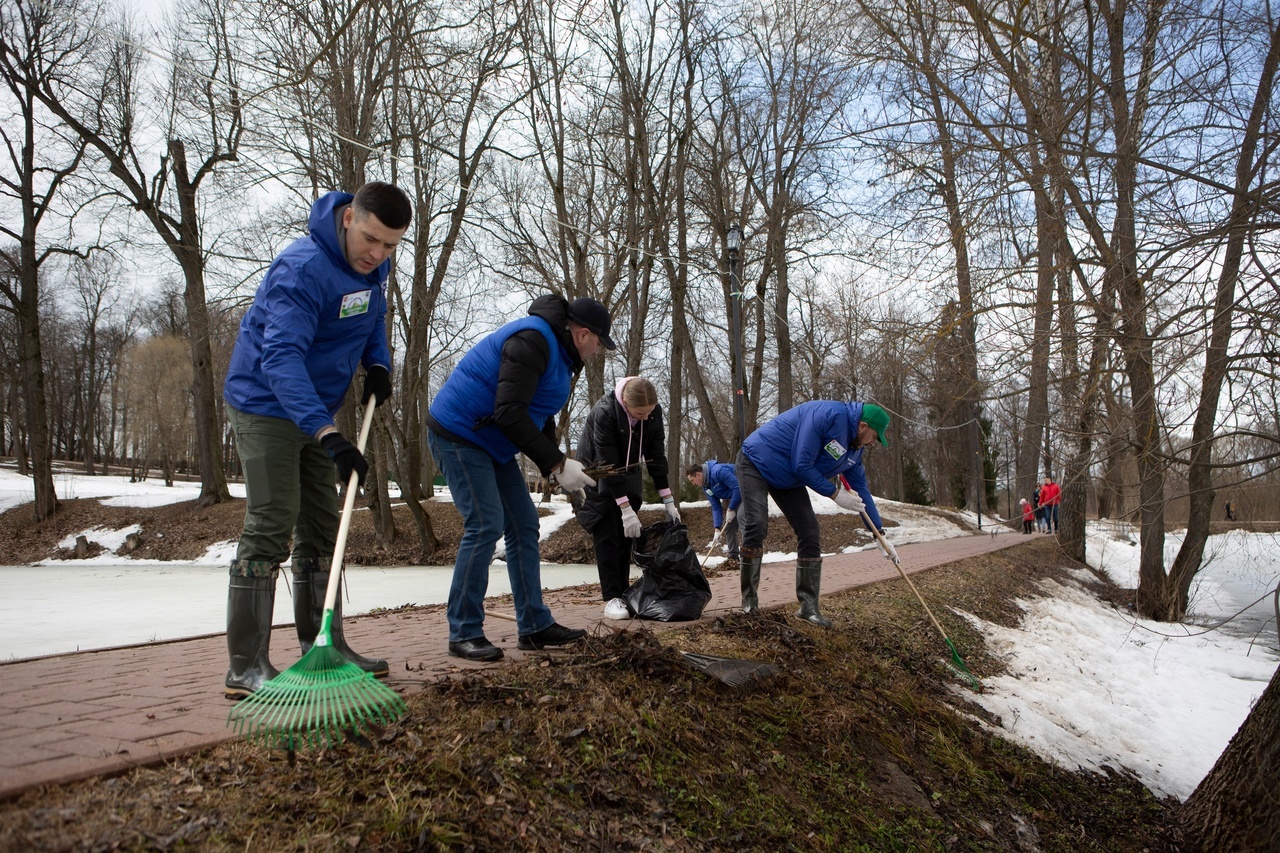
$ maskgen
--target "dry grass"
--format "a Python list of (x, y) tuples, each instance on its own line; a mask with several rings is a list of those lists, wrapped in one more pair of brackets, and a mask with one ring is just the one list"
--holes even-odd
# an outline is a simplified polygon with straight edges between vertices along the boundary
[[(989, 733), (944, 664), (949, 655), (904, 584), (884, 583), (824, 599), (824, 613), (836, 623), (826, 631), (784, 613), (726, 617), (704, 627), (600, 635), (572, 653), (549, 653), (522, 664), (434, 682), (410, 700), (409, 715), (370, 740), (294, 755), (239, 743), (191, 755), (161, 767), (28, 793), (0, 809), (0, 848), (7, 850), (199, 849), (204, 850), (762, 850), (1172, 851), (1178, 848), (1174, 803), (1157, 800), (1131, 778), (1066, 772)], [(1037, 578), (1060, 575), (1067, 563), (1044, 539), (916, 576), (918, 585), (978, 676), (993, 672), (978, 637), (944, 603), (1008, 625), (1017, 618), (1016, 598), (1033, 594)], [(779, 673), (744, 689), (732, 689), (688, 665), (677, 649), (769, 662)]]

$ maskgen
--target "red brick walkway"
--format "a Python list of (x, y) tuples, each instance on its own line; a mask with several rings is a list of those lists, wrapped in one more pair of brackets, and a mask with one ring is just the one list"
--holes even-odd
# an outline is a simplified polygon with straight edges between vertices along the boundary
[[(221, 686), (227, 663), (224, 633), (175, 641), (45, 657), (0, 664), (0, 710), (7, 725), (0, 747), (0, 800), (35, 786), (110, 774), (228, 741), (235, 736), (225, 725), (229, 704), (222, 696)], [(356, 649), (389, 657), (392, 669), (390, 684), (403, 694), (412, 694), (439, 677), (474, 667), (508, 665), (526, 655), (516, 650), (515, 623), (490, 617), (485, 627), (489, 639), (506, 650), (507, 658), (496, 664), (474, 664), (447, 656), (447, 628), (442, 604), (412, 611), (355, 617), (346, 621), (346, 635)], [(904, 567), (912, 573), (1026, 541), (1016, 535), (978, 535), (899, 547)], [(823, 577), (823, 595), (899, 576), (875, 550), (825, 558)], [(545, 597), (558, 621), (569, 626), (595, 628), (602, 621), (602, 605), (591, 587), (548, 592)], [(795, 606), (793, 563), (765, 563), (759, 597), (762, 607)], [(741, 600), (736, 573), (710, 579), (713, 595), (702, 620), (736, 608)], [(288, 656), (296, 647), (291, 626), (275, 633), (273, 662), (282, 669), (294, 661)], [(614, 622), (614, 626), (653, 624)]]

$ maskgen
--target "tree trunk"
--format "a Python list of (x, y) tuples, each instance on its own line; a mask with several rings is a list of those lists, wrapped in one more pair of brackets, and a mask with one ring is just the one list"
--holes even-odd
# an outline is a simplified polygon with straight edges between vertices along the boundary
[(1170, 570), (1171, 581), (1177, 588), (1179, 599), (1186, 598), (1193, 578), (1201, 565), (1215, 499), (1212, 483), (1212, 454), (1214, 429), (1222, 385), (1227, 373), (1228, 352), (1232, 331), (1236, 284), (1250, 226), (1257, 214), (1257, 206), (1248, 191), (1263, 164), (1253, 163), (1262, 127), (1271, 99), (1274, 80), (1280, 61), (1280, 28), (1273, 28), (1270, 48), (1263, 66), (1250, 117), (1240, 148), (1235, 175), (1235, 195), (1227, 226), (1228, 237), (1217, 285), (1209, 341), (1202, 373), (1200, 397), (1193, 426), (1188, 483), (1190, 503), (1186, 536)]
[(1183, 806), (1181, 813), (1187, 850), (1220, 853), (1280, 850), (1280, 671), (1280, 667), (1210, 772)]
[(179, 240), (170, 245), (184, 273), (184, 301), (187, 313), (192, 365), (192, 388), (195, 440), (200, 469), (201, 489), (197, 506), (205, 507), (230, 500), (221, 454), (221, 427), (217, 410), (210, 328), (204, 282), (204, 260), (200, 244), (199, 213), (196, 200), (197, 188), (189, 180), (184, 143), (174, 138), (168, 143), (180, 211)]

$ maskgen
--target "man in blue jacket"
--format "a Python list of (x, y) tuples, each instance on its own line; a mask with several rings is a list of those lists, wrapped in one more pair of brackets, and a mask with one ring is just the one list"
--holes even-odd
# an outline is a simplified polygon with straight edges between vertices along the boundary
[[(373, 396), (379, 406), (391, 395), (390, 358), (385, 325), (385, 286), (393, 252), (409, 225), (413, 209), (405, 193), (391, 184), (371, 182), (355, 193), (330, 192), (314, 202), (309, 219), (309, 234), (286, 247), (271, 264), (241, 324), (223, 389), (244, 475), (247, 501), (244, 527), (230, 571), (227, 638), (230, 662), (224, 690), (229, 699), (246, 697), (278, 673), (267, 657), (278, 567), (292, 553), (295, 622), (304, 654), (319, 632), (329, 573), (343, 568), (331, 565), (340, 514), (336, 486), (356, 471), (362, 483), (369, 467), (361, 452), (338, 431), (334, 418), (360, 365), (366, 370), (361, 403)], [(349, 648), (341, 629), (340, 594), (331, 631), (334, 647), (365, 670), (384, 677), (390, 668), (385, 660), (366, 659)]]
[(686, 479), (706, 494), (710, 503), (714, 530), (718, 533), (723, 533), (724, 546), (732, 565), (721, 568), (738, 568), (739, 558), (739, 544), (737, 515), (742, 499), (733, 464), (709, 460), (700, 465), (690, 465), (686, 471)]
[(555, 417), (568, 402), (573, 382), (584, 361), (615, 345), (609, 334), (611, 319), (606, 307), (591, 298), (579, 298), (570, 303), (560, 296), (547, 294), (534, 299), (526, 317), (512, 321), (486, 337), (464, 356), (432, 401), (427, 416), (428, 444), (464, 522), (448, 600), (449, 654), (473, 661), (495, 661), (505, 654), (484, 636), (484, 600), (497, 539), (505, 536), (505, 561), (515, 604), (519, 649), (530, 650), (573, 643), (585, 636), (585, 631), (558, 625), (542, 598), (540, 577), (539, 518), (515, 455), (522, 452), (547, 477), (554, 477), (566, 493), (596, 485), (581, 463), (562, 452), (555, 441)]
[[(796, 591), (800, 605), (799, 616), (822, 626), (831, 625), (818, 610), (822, 566), (820, 530), (807, 489), (834, 500), (839, 507), (854, 512), (865, 512), (877, 529), (884, 527), (867, 484), (862, 449), (876, 441), (887, 447), (886, 432), (890, 417), (880, 406), (858, 402), (812, 401), (791, 408), (754, 431), (743, 444), (735, 469), (741, 492), (742, 566), (741, 573), (742, 609), (746, 614), (758, 609), (758, 591), (764, 543), (768, 528), (768, 497), (772, 497), (797, 536)], [(842, 474), (853, 490), (838, 487), (831, 481)]]

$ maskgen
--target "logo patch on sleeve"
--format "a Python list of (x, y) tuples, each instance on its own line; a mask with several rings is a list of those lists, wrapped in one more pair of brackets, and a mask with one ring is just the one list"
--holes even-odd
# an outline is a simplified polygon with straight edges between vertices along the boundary
[(370, 305), (371, 289), (347, 294), (343, 297), (338, 317), (343, 318), (364, 314), (368, 312)]
[(824, 446), (824, 450), (834, 459), (838, 460), (844, 456), (846, 452), (846, 448), (837, 440), (833, 439)]

